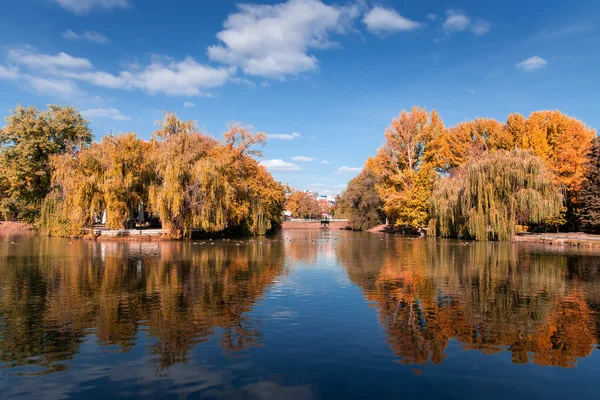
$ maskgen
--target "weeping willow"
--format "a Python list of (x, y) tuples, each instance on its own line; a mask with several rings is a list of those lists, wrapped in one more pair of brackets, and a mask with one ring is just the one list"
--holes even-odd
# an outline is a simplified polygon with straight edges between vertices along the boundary
[(114, 229), (124, 228), (132, 221), (134, 210), (147, 199), (147, 186), (153, 177), (146, 158), (148, 143), (137, 138), (135, 134), (128, 133), (117, 136), (109, 135), (104, 137), (102, 141), (76, 153), (70, 153), (52, 158), (54, 172), (52, 176), (52, 190), (45, 200), (41, 211), (40, 226), (43, 232), (55, 235), (65, 230), (63, 220), (68, 221), (71, 226), (71, 231), (79, 231), (92, 226), (96, 217), (107, 211), (107, 227)]
[(231, 200), (235, 194), (233, 188), (230, 184), (209, 159), (200, 159), (186, 169), (186, 173), (176, 173), (170, 168), (165, 169), (170, 172), (164, 178), (161, 184), (150, 188), (150, 204), (160, 217), (165, 228), (169, 229), (174, 236), (185, 236), (190, 234), (192, 229), (201, 229), (207, 232), (217, 232), (228, 228), (228, 213)]
[[(134, 134), (108, 135), (99, 143), (94, 143), (88, 148), (54, 158), (53, 191), (44, 203), (39, 227), (45, 232), (62, 236), (69, 232), (91, 227), (98, 216), (107, 213), (106, 226), (112, 229), (127, 228), (135, 224), (135, 215), (140, 206), (145, 206), (152, 215), (159, 218), (163, 228), (176, 238), (189, 236), (194, 229), (210, 233), (236, 229), (252, 235), (263, 235), (281, 220), (285, 195), (283, 188), (252, 156), (258, 154), (251, 146), (264, 142), (264, 135), (252, 131), (250, 127), (235, 125), (225, 134), (224, 141), (217, 140), (200, 132), (193, 121), (180, 121), (172, 114), (167, 114), (150, 142), (140, 139)], [(64, 222), (71, 228), (65, 230)]]
[(437, 184), (430, 200), (430, 211), (429, 234), (433, 236), (468, 238), (479, 240), (495, 240), (506, 241), (512, 238), (517, 224), (540, 223), (559, 214), (563, 204), (563, 197), (554, 184), (551, 172), (547, 170), (542, 161), (530, 152), (519, 150), (489, 153), (477, 160), (470, 161), (451, 177), (442, 179)]
[(51, 192), (41, 201), (40, 216), (36, 224), (37, 229), (46, 235), (63, 237), (72, 236), (77, 236), (81, 234), (83, 226), (74, 219), (72, 215), (69, 215), (65, 206), (64, 203), (56, 192)]

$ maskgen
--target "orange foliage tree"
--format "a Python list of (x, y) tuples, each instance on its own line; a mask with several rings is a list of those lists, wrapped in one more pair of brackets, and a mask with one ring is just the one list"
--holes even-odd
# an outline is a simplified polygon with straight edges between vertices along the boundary
[(285, 209), (291, 212), (293, 216), (303, 218), (315, 218), (319, 217), (322, 211), (318, 200), (313, 196), (304, 192), (295, 190), (291, 193), (286, 200)]

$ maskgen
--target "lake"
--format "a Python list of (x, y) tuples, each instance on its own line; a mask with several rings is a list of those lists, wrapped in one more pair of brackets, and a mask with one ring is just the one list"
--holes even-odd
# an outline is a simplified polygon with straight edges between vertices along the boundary
[(600, 395), (596, 380), (600, 375), (600, 252), (529, 244), (475, 243), (336, 231), (284, 231), (271, 238), (174, 242), (99, 242), (19, 236), (0, 236), (0, 398), (76, 398), (331, 399), (335, 398), (504, 399), (597, 399)]

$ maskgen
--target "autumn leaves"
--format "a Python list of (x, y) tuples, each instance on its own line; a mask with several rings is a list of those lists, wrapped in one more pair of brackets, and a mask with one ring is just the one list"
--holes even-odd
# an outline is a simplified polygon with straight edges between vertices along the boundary
[[(397, 226), (418, 228), (428, 226), (432, 217), (436, 220), (429, 226), (436, 227), (441, 219), (454, 226), (436, 230), (441, 235), (477, 238), (508, 239), (517, 221), (522, 223), (576, 226), (578, 221), (579, 197), (586, 169), (587, 156), (595, 131), (581, 122), (558, 111), (537, 111), (526, 118), (519, 114), (510, 115), (505, 124), (493, 119), (479, 118), (446, 128), (436, 111), (427, 112), (424, 108), (413, 107), (411, 111), (401, 111), (385, 132), (385, 142), (376, 155), (365, 163), (365, 171), (370, 170), (380, 178), (369, 186), (375, 188), (383, 203), (382, 212)], [(479, 222), (459, 227), (458, 208), (460, 203), (457, 198), (450, 202), (450, 192), (455, 190), (454, 197), (458, 196), (459, 187), (473, 187), (480, 184), (470, 201), (461, 205), (462, 222), (469, 215), (477, 216)], [(487, 159), (489, 163), (506, 162), (505, 169), (481, 166), (484, 176), (464, 174), (481, 159)], [(348, 185), (348, 189), (341, 197), (342, 202), (365, 175), (364, 172)], [(531, 200), (540, 196), (548, 200), (540, 210)], [(564, 206), (557, 212), (558, 191), (564, 192)], [(529, 191), (529, 196), (515, 197), (521, 191)], [(507, 186), (497, 179), (513, 179)], [(542, 179), (549, 179), (553, 186), (552, 191)], [(537, 181), (527, 178), (535, 171)], [(349, 216), (358, 215), (356, 206)], [(515, 201), (521, 204), (520, 208), (513, 207)], [(531, 215), (544, 216), (530, 219)], [(489, 205), (485, 210), (481, 208), (484, 204)], [(449, 208), (441, 215), (443, 207)]]
[(52, 186), (43, 200), (39, 225), (42, 230), (54, 235), (71, 235), (80, 233), (83, 228), (91, 226), (106, 211), (106, 227), (116, 229), (135, 227), (137, 210), (143, 209), (175, 238), (189, 236), (194, 229), (210, 232), (235, 231), (248, 234), (263, 234), (281, 222), (284, 199), (284, 188), (251, 156), (259, 154), (258, 146), (264, 144), (265, 134), (253, 132), (250, 126), (232, 125), (220, 141), (202, 133), (193, 121), (181, 121), (173, 114), (167, 112), (149, 141), (142, 140), (133, 133), (104, 136), (100, 142), (50, 157)]

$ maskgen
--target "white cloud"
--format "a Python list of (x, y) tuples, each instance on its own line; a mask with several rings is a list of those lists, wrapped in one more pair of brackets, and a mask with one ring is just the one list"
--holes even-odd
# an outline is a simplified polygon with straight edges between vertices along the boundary
[(468, 16), (463, 12), (459, 10), (448, 10), (446, 18), (442, 26), (443, 29), (446, 34), (450, 34), (454, 32), (469, 30), (476, 35), (483, 35), (487, 33), (491, 30), (491, 24), (487, 21), (478, 17), (474, 20)]
[(56, 74), (72, 79), (83, 81), (96, 86), (100, 86), (109, 88), (113, 89), (124, 88), (127, 86), (125, 81), (122, 77), (113, 75), (102, 71), (83, 71), (79, 72), (65, 71), (60, 71)]
[(26, 66), (37, 75), (41, 73), (48, 74), (72, 81), (82, 81), (93, 85), (115, 89), (138, 89), (150, 94), (163, 94), (177, 96), (190, 96), (207, 95), (204, 90), (224, 85), (235, 73), (235, 68), (216, 68), (196, 62), (193, 58), (188, 57), (181, 61), (176, 61), (166, 57), (157, 57), (148, 65), (143, 68), (132, 68), (124, 70), (116, 75), (94, 69), (91, 62), (87, 59), (74, 57), (63, 52), (56, 55), (38, 54), (30, 45), (15, 49), (9, 49), (7, 54), (8, 59), (18, 65)]
[(97, 119), (101, 118), (110, 119), (118, 121), (126, 120), (130, 120), (131, 118), (124, 115), (117, 109), (113, 108), (97, 108), (95, 109), (91, 109), (83, 111), (82, 110), (82, 114), (87, 118), (92, 119)]
[(40, 77), (26, 76), (26, 78), (30, 85), (38, 94), (49, 95), (64, 98), (73, 98), (79, 96), (83, 96), (85, 93), (77, 87), (77, 85), (70, 81), (66, 80), (60, 80), (41, 78)]
[(327, 164), (327, 165), (332, 163), (326, 160), (323, 160), (319, 163), (323, 164)]
[(330, 34), (335, 33), (342, 34), (348, 32), (352, 20), (358, 16), (358, 7), (344, 7), (328, 5), (319, 0), (288, 0), (287, 2), (272, 5), (238, 4), (238, 11), (228, 16), (223, 25), (224, 30), (216, 34), (220, 44), (208, 47), (208, 55), (211, 60), (239, 67), (248, 75), (276, 78), (283, 78), (288, 75), (318, 70), (318, 59), (307, 51), (313, 49), (321, 49), (333, 47), (337, 44), (330, 41)]
[(287, 134), (271, 134), (267, 135), (268, 139), (283, 140), (293, 140), (301, 136), (299, 133), (293, 132), (295, 133)]
[(362, 168), (357, 167), (353, 167), (343, 166), (339, 168), (336, 170), (340, 173), (354, 173), (362, 171)]
[(169, 95), (195, 96), (201, 94), (203, 89), (216, 87), (224, 85), (235, 72), (235, 70), (230, 68), (216, 68), (198, 63), (193, 59), (189, 57), (182, 61), (165, 63), (157, 61), (149, 65), (142, 71), (122, 71), (119, 76), (125, 88), (138, 88), (150, 94), (163, 93)]
[(421, 27), (421, 23), (405, 18), (392, 9), (388, 9), (380, 7), (375, 7), (366, 14), (363, 20), (368, 30), (374, 33), (388, 33), (404, 31), (409, 31), (417, 29)]
[(105, 44), (111, 42), (106, 36), (99, 32), (91, 31), (86, 30), (79, 34), (76, 33), (70, 29), (69, 29), (62, 34), (65, 39), (72, 40), (84, 40), (100, 44)]
[(19, 70), (15, 67), (7, 67), (0, 65), (0, 79), (13, 80), (15, 80), (19, 78)]
[(432, 22), (436, 20), (437, 19), (437, 15), (433, 13), (429, 13), (427, 16), (427, 20)]
[(87, 14), (95, 8), (107, 10), (114, 8), (125, 8), (129, 6), (128, 0), (53, 0), (58, 4), (65, 9), (73, 13), (78, 15)]
[(72, 70), (89, 69), (93, 67), (90, 61), (84, 58), (73, 57), (68, 54), (61, 52), (56, 55), (39, 54), (35, 52), (33, 48), (29, 46), (24, 46), (20, 48), (12, 48), (7, 51), (7, 58), (14, 63), (32, 68), (41, 69), (51, 69), (58, 68)]
[(185, 107), (183, 108), (192, 108), (196, 107), (195, 103), (190, 102), (186, 101), (185, 101), (183, 106)]
[(470, 18), (463, 13), (459, 11), (451, 10), (447, 10), (447, 18), (442, 26), (445, 32), (449, 33), (457, 31), (463, 31), (467, 29), (471, 22)]
[[(6, 66), (0, 65), (0, 79), (23, 82), (31, 90), (41, 95), (48, 95), (56, 98), (69, 99), (86, 95), (86, 93), (77, 86), (74, 82), (67, 80), (54, 77), (47, 77), (35, 76), (24, 72), (15, 66)], [(49, 59), (49, 66), (64, 63), (68, 58), (60, 56), (55, 59)], [(42, 61), (34, 58), (27, 58), (20, 63), (27, 65), (37, 65)], [(11, 53), (16, 58), (11, 58), (15, 63), (20, 61), (17, 53)], [(68, 62), (66, 65), (71, 66)]]
[(516, 64), (516, 67), (521, 69), (525, 71), (530, 71), (544, 67), (548, 64), (546, 60), (536, 55), (528, 58)]
[(476, 19), (474, 23), (472, 24), (471, 29), (472, 32), (477, 35), (483, 35), (489, 32), (491, 28), (491, 24), (489, 22), (482, 19)]
[(298, 171), (302, 169), (300, 167), (292, 163), (286, 162), (280, 159), (274, 159), (270, 160), (264, 160), (259, 163), (270, 171), (277, 172), (294, 171)]
[(246, 78), (235, 77), (230, 79), (231, 81), (232, 82), (236, 84), (245, 84), (250, 87), (256, 87), (256, 83)]
[(291, 158), (293, 161), (310, 162), (314, 161), (314, 159), (310, 157), (302, 156), (295, 156)]

